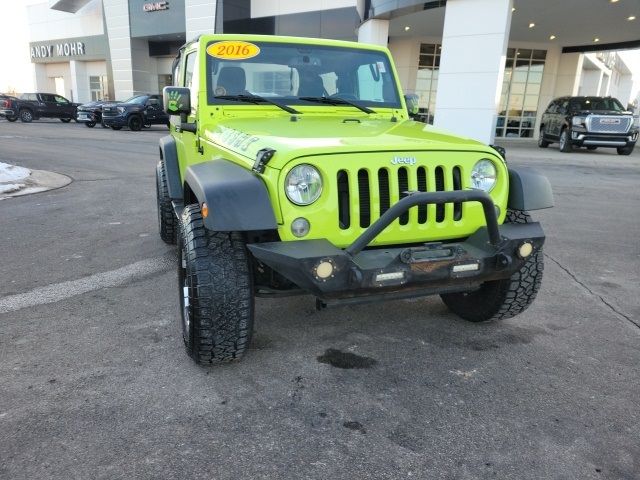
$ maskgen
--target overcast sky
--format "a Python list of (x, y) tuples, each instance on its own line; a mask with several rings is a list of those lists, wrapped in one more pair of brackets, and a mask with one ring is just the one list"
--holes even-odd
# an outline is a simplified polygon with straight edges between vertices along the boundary
[[(3, 24), (0, 28), (0, 57), (2, 61), (2, 68), (0, 68), (0, 92), (5, 92), (15, 88), (18, 92), (33, 91), (34, 85), (28, 45), (29, 41), (26, 10), (27, 5), (38, 3), (48, 3), (41, 0), (0, 0), (2, 11)], [(640, 88), (640, 50), (620, 52), (626, 63), (630, 66), (636, 79), (634, 90), (637, 96)]]

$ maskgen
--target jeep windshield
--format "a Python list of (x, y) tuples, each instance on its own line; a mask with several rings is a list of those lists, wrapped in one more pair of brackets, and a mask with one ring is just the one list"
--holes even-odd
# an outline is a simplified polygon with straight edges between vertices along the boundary
[(616, 98), (588, 97), (584, 97), (582, 98), (575, 98), (570, 100), (570, 111), (586, 111), (590, 110), (607, 111), (622, 112), (626, 110)]
[(388, 57), (384, 52), (362, 49), (331, 46), (288, 43), (219, 41), (209, 43), (207, 47), (207, 99), (209, 104), (237, 104), (249, 96), (259, 96), (282, 105), (319, 106), (325, 105), (335, 107), (356, 108), (372, 114), (371, 108), (400, 108), (401, 104), (392, 69)]

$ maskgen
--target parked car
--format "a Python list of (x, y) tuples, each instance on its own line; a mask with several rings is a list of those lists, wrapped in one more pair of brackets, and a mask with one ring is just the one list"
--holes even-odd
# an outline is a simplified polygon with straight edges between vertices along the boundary
[(542, 116), (538, 142), (539, 147), (546, 148), (550, 143), (559, 142), (561, 152), (570, 152), (573, 147), (585, 147), (590, 150), (594, 150), (598, 147), (609, 147), (616, 148), (619, 155), (630, 155), (638, 138), (638, 125), (634, 123), (634, 118), (632, 112), (626, 110), (618, 100), (612, 97), (579, 96), (577, 97), (561, 97), (552, 101)]
[(110, 127), (115, 130), (119, 130), (126, 125), (131, 131), (137, 131), (146, 126), (150, 126), (156, 124), (169, 125), (169, 118), (162, 105), (161, 95), (145, 94), (134, 96), (122, 103), (108, 104), (104, 105), (102, 109), (102, 120), (105, 126)]
[(0, 117), (5, 117), (8, 121), (13, 122), (18, 119), (17, 106), (19, 101), (16, 97), (4, 94), (0, 94)]
[(102, 122), (102, 111), (104, 105), (115, 104), (119, 103), (119, 101), (100, 100), (98, 101), (94, 101), (80, 105), (77, 109), (77, 116), (76, 120), (80, 123), (84, 123), (87, 127), (92, 128), (97, 124), (102, 124), (103, 127), (107, 127)]
[(74, 103), (59, 95), (47, 93), (25, 93), (20, 96), (18, 107), (18, 115), (21, 121), (27, 123), (42, 118), (58, 118), (63, 122), (67, 123), (76, 119), (76, 112), (77, 108), (80, 104)]
[[(250, 344), (254, 319), (254, 296), (280, 297), (308, 292), (316, 297), (316, 307), (440, 294), (448, 309), (472, 322), (506, 319), (520, 314), (533, 302), (542, 282), (544, 231), (527, 211), (553, 206), (551, 187), (545, 176), (506, 163), (502, 151), (475, 141), (439, 132), (411, 119), (418, 106), (404, 99), (389, 50), (380, 46), (334, 40), (252, 35), (202, 35), (183, 46), (173, 66), (175, 86), (164, 87), (164, 103), (171, 120), (170, 134), (160, 139), (160, 156), (156, 170), (156, 196), (160, 238), (170, 244), (177, 244), (178, 289), (183, 340), (189, 355), (200, 365), (239, 360)], [(256, 82), (267, 73), (284, 71), (291, 81), (284, 90), (275, 82)]]

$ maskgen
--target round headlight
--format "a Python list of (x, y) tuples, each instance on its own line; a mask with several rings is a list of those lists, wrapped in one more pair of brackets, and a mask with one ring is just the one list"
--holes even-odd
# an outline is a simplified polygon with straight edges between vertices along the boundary
[(482, 190), (489, 193), (494, 187), (496, 182), (497, 172), (496, 168), (491, 160), (483, 159), (475, 164), (471, 172), (471, 182), (472, 188)]
[(295, 204), (300, 205), (308, 205), (316, 201), (319, 197), (322, 191), (322, 181), (321, 176), (317, 169), (310, 165), (303, 164), (295, 167), (288, 173), (285, 182), (285, 189), (288, 199)]

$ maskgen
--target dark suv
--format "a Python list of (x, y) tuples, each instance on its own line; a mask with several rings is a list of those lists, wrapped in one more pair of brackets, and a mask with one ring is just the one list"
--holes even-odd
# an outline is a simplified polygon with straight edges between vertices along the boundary
[[(119, 103), (118, 101), (98, 100), (99, 101), (94, 101), (80, 105), (77, 109), (77, 122), (84, 123), (87, 127), (92, 128), (97, 124), (102, 122), (102, 110), (105, 105), (110, 104), (115, 104)], [(102, 127), (105, 127), (104, 123)]]
[(579, 97), (562, 97), (552, 101), (542, 116), (538, 142), (539, 147), (546, 148), (549, 144), (558, 141), (561, 152), (570, 152), (574, 146), (579, 147), (583, 146), (590, 150), (594, 150), (598, 147), (611, 147), (616, 148), (619, 155), (628, 155), (632, 152), (638, 137), (638, 126), (634, 124), (633, 114), (625, 109), (617, 99), (609, 97), (581, 96)]
[(102, 106), (102, 120), (103, 124), (115, 130), (119, 130), (126, 125), (133, 131), (141, 130), (143, 126), (147, 127), (154, 124), (158, 124), (169, 125), (169, 116), (166, 114), (162, 105), (162, 97), (158, 95), (143, 94), (132, 97), (124, 102), (115, 104), (107, 104)]

